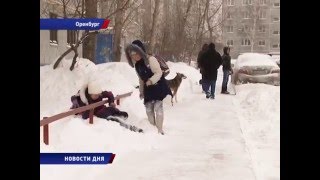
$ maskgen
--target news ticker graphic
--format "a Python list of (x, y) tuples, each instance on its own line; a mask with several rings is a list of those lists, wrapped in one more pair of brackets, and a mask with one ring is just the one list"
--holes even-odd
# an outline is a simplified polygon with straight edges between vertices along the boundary
[(40, 19), (40, 30), (96, 30), (105, 29), (108, 27), (110, 20), (104, 19), (93, 18), (87, 19), (65, 19), (47, 18), (43, 18), (45, 19)]
[(115, 154), (111, 153), (40, 153), (40, 164), (47, 165), (63, 164), (84, 165), (92, 164), (101, 165), (111, 164), (115, 158)]

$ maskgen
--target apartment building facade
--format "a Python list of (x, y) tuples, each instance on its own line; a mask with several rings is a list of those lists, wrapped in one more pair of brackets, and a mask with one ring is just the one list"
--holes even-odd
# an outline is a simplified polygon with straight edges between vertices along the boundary
[[(47, 65), (52, 63), (56, 61), (58, 57), (71, 47), (71, 44), (75, 44), (77, 36), (76, 31), (68, 30), (40, 30), (40, 65)], [(40, 0), (40, 18), (63, 18), (63, 5), (61, 1), (55, 0)], [(66, 12), (70, 12), (74, 11), (74, 7), (70, 5), (66, 7)], [(82, 45), (80, 45), (78, 49), (79, 57), (82, 57)], [(72, 59), (74, 55), (74, 52), (68, 54), (65, 58)], [(79, 32), (82, 33), (82, 31)]]
[(224, 18), (222, 32), (222, 40), (225, 45), (231, 47), (231, 54), (232, 58), (237, 58), (238, 54), (249, 52), (265, 53), (274, 52), (280, 52), (280, 0), (223, 0), (222, 8), (223, 18)]

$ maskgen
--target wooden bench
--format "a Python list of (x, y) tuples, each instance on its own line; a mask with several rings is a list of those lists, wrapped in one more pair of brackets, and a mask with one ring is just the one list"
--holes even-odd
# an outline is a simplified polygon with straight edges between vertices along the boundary
[[(108, 99), (95, 103), (85, 106), (74, 109), (72, 109), (66, 112), (60, 113), (50, 117), (45, 117), (41, 120), (40, 121), (40, 127), (44, 126), (43, 127), (43, 142), (47, 145), (49, 145), (49, 124), (56, 121), (66, 117), (90, 110), (89, 117), (89, 123), (93, 125), (93, 121), (94, 109), (97, 107), (105, 104), (108, 103)], [(116, 104), (119, 105), (120, 105), (120, 99), (131, 96), (132, 92), (131, 92), (115, 96)]]

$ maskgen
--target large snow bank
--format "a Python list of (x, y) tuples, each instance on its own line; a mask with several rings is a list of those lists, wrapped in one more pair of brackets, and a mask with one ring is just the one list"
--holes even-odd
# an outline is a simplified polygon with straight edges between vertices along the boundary
[(237, 86), (237, 95), (235, 100), (235, 104), (238, 109), (238, 115), (245, 140), (252, 159), (254, 169), (256, 173), (257, 179), (279, 179), (280, 175), (280, 89), (279, 87), (262, 84), (246, 84), (244, 85)]
[[(133, 68), (132, 68), (126, 63), (117, 63), (117, 65), (110, 63), (100, 65), (96, 65), (87, 59), (78, 58), (73, 71), (69, 70), (72, 60), (70, 59), (66, 59), (62, 60), (57, 69), (53, 70), (53, 65), (49, 65), (40, 67), (40, 117), (53, 115), (66, 110), (71, 106), (70, 97), (75, 94), (88, 80), (89, 78), (98, 80), (104, 90), (111, 90), (115, 95), (133, 91), (135, 86), (138, 85), (138, 79)], [(48, 103), (53, 102), (55, 103)]]
[(70, 107), (70, 97), (75, 94), (86, 81), (91, 74), (96, 71), (96, 65), (87, 59), (78, 58), (77, 63), (75, 65), (75, 69), (72, 71), (69, 70), (71, 63), (72, 59), (63, 59), (55, 70), (53, 70), (53, 65), (40, 66), (40, 119), (44, 116), (50, 116), (56, 114), (65, 110)]

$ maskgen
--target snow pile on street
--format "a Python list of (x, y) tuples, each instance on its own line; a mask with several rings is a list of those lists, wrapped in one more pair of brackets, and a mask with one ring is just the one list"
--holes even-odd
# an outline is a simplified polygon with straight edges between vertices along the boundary
[(98, 68), (97, 72), (98, 76), (95, 76), (99, 79), (103, 89), (105, 89), (114, 92), (115, 95), (129, 92), (133, 91), (135, 87), (139, 85), (139, 80), (135, 71), (136, 70), (127, 64), (129, 63), (123, 62), (119, 62), (117, 63), (108, 63), (102, 64), (97, 66)]
[(57, 68), (53, 71), (53, 65), (41, 66), (40, 69), (40, 118), (56, 114), (66, 110), (71, 107), (70, 97), (75, 94), (81, 87), (84, 84), (90, 79), (96, 79), (100, 82), (102, 89), (113, 91), (114, 95), (122, 94), (133, 91), (134, 87), (138, 85), (138, 79), (134, 69), (129, 66), (128, 63), (109, 63), (96, 66), (96, 65), (87, 59), (78, 58), (73, 71), (69, 71), (71, 65), (72, 59), (66, 59), (62, 60)]
[(256, 53), (243, 53), (245, 54), (240, 55), (235, 63), (235, 66), (239, 68), (239, 67), (248, 66), (271, 66), (278, 67), (276, 63), (273, 61), (272, 60), (270, 56), (268, 55)]
[(46, 116), (50, 116), (62, 112), (71, 107), (70, 100), (71, 96), (77, 93), (77, 92), (84, 82), (86, 82), (89, 76), (94, 72), (96, 72), (96, 65), (87, 59), (78, 58), (73, 71), (69, 70), (72, 60), (70, 59), (63, 59), (55, 70), (53, 70), (53, 65), (40, 66), (40, 118)]
[(255, 172), (256, 172), (257, 179), (279, 179), (280, 175), (280, 88), (276, 86), (272, 86), (263, 84), (247, 84), (243, 85), (237, 86), (237, 94), (235, 102), (238, 107), (238, 113), (244, 137), (248, 146), (248, 151), (250, 152)]
[(198, 70), (193, 67), (189, 66), (185, 63), (179, 62), (180, 63), (167, 62), (168, 65), (170, 69), (170, 74), (165, 78), (167, 79), (171, 79), (175, 77), (176, 73), (182, 73), (187, 76), (187, 80), (188, 79), (192, 82), (198, 82), (201, 77), (201, 75)]

